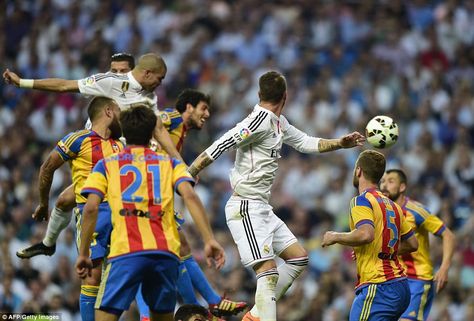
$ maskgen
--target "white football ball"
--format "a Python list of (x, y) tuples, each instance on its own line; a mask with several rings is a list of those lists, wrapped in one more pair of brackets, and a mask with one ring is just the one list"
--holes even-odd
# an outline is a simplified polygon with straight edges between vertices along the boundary
[(398, 138), (399, 134), (398, 126), (391, 117), (380, 115), (376, 116), (369, 121), (366, 126), (366, 139), (373, 147), (382, 149), (383, 148), (387, 148), (395, 144)]

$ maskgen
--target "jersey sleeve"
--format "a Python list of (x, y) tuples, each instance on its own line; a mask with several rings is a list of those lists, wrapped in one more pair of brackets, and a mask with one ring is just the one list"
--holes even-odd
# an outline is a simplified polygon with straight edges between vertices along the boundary
[(82, 143), (85, 137), (84, 132), (80, 131), (78, 132), (74, 132), (70, 133), (61, 139), (56, 145), (55, 149), (63, 160), (66, 161), (76, 158), (80, 151)]
[(351, 216), (354, 223), (355, 228), (359, 228), (361, 226), (365, 224), (369, 224), (374, 226), (374, 218), (373, 209), (371, 204), (369, 200), (364, 196), (359, 195), (353, 198), (351, 202)]
[(182, 162), (181, 161), (174, 158), (171, 159), (171, 160), (173, 172), (173, 181), (172, 179), (174, 189), (176, 193), (179, 185), (183, 182), (187, 181), (191, 183), (194, 187), (195, 182), (193, 178), (189, 173), (187, 170), (187, 166)]
[(237, 124), (237, 125), (228, 131), (217, 140), (209, 147), (205, 151), (210, 158), (214, 160), (221, 156), (226, 151), (247, 145), (259, 141), (265, 134), (268, 129), (268, 121), (267, 123), (268, 114), (263, 111), (258, 112), (254, 112), (245, 119)]
[(78, 80), (78, 86), (80, 93), (89, 96), (101, 96), (110, 97), (110, 93), (112, 88), (114, 79), (113, 74), (109, 73), (99, 73), (101, 74), (96, 74), (83, 79)]
[(176, 110), (165, 109), (165, 110), (159, 112), (158, 114), (166, 130), (169, 132), (177, 128), (183, 121), (181, 114)]
[(283, 116), (281, 116), (281, 127), (283, 134), (283, 142), (286, 144), (303, 153), (312, 153), (319, 152), (319, 144), (320, 138), (310, 136), (295, 127), (289, 123), (287, 119)]
[(424, 228), (433, 234), (440, 237), (446, 228), (446, 227), (442, 220), (437, 217), (437, 216), (429, 214), (426, 218), (423, 225)]
[(106, 167), (104, 160), (105, 159), (101, 159), (94, 167), (91, 173), (86, 180), (83, 187), (81, 191), (81, 195), (87, 198), (89, 194), (97, 194), (102, 200), (107, 193), (107, 186), (108, 186), (107, 182)]

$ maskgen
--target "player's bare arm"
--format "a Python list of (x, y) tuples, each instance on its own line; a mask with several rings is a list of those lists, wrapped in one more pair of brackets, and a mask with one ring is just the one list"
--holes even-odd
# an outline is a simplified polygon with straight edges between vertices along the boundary
[(78, 81), (76, 80), (68, 80), (56, 78), (40, 79), (21, 79), (17, 74), (7, 69), (3, 74), (3, 77), (6, 83), (14, 85), (21, 88), (27, 88), (47, 91), (58, 92), (79, 92)]
[(322, 247), (326, 247), (337, 243), (342, 245), (351, 246), (359, 246), (370, 243), (374, 240), (374, 233), (375, 231), (373, 226), (369, 224), (365, 224), (350, 232), (343, 232), (345, 233), (329, 231), (324, 234), (322, 243)]
[(436, 294), (443, 290), (446, 285), (448, 281), (448, 274), (454, 252), (456, 241), (455, 236), (449, 228), (446, 228), (441, 235), (442, 239), (442, 245), (443, 249), (442, 262), (440, 267), (438, 271), (434, 276), (434, 280), (437, 284), (436, 285)]
[(44, 221), (48, 219), (49, 206), (49, 194), (50, 192), (54, 174), (55, 171), (65, 163), (64, 161), (54, 149), (49, 155), (45, 162), (41, 165), (39, 173), (39, 181), (38, 185), (39, 193), (39, 204), (32, 215), (32, 218), (39, 221)]
[(84, 278), (91, 275), (92, 267), (93, 267), (92, 262), (89, 256), (89, 252), (90, 246), (95, 228), (96, 223), (98, 214), (99, 206), (102, 200), (100, 196), (92, 193), (88, 195), (87, 201), (84, 207), (82, 216), (81, 233), (80, 238), (79, 253), (78, 257), (76, 261), (76, 271), (80, 278)]
[(358, 146), (362, 146), (365, 141), (365, 137), (358, 132), (353, 132), (342, 137), (338, 139), (320, 139), (318, 145), (319, 152), (323, 153), (332, 151), (337, 150), (343, 148), (350, 148)]
[(211, 164), (213, 161), (205, 151), (198, 156), (188, 168), (188, 172), (194, 177), (198, 177), (197, 176), (201, 170), (202, 170)]
[(398, 250), (398, 254), (401, 255), (408, 253), (410, 253), (416, 251), (418, 248), (418, 241), (414, 235), (414, 234), (409, 237), (409, 238), (401, 240), (400, 245)]
[(160, 145), (170, 156), (179, 160), (185, 163), (173, 142), (168, 132), (165, 127), (164, 127), (160, 117), (157, 117), (157, 122), (154, 130), (153, 137), (157, 140)]
[(205, 244), (204, 250), (207, 258), (207, 263), (210, 268), (212, 260), (213, 258), (215, 260), (216, 268), (218, 269), (222, 268), (225, 262), (225, 254), (223, 249), (219, 243), (215, 239), (202, 203), (192, 186), (189, 182), (183, 182), (178, 186), (178, 190), (184, 202), (192, 217), (194, 222), (202, 237)]

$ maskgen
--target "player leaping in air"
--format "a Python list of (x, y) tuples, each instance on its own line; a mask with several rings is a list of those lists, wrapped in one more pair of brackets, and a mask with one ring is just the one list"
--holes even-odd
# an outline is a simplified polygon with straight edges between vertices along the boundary
[[(76, 204), (75, 198), (74, 185), (70, 184), (59, 196), (56, 201), (55, 207), (52, 209), (46, 232), (43, 241), (23, 249), (18, 250), (16, 253), (17, 256), (24, 259), (33, 257), (37, 255), (47, 255), (51, 256), (55, 253), (57, 240), (61, 232), (68, 226), (71, 219), (71, 213)], [(110, 72), (114, 73), (125, 74), (131, 71), (135, 66), (135, 61), (133, 56), (125, 53), (112, 54), (110, 65)], [(40, 202), (32, 216), (35, 219), (40, 221), (48, 219), (49, 207), (49, 203), (40, 198)]]
[[(194, 176), (229, 149), (237, 149), (236, 160), (230, 175), (230, 180), (234, 193), (227, 203), (225, 211), (228, 226), (240, 253), (242, 263), (246, 266), (254, 268), (257, 278), (257, 285), (255, 297), (255, 306), (244, 316), (244, 320), (276, 321), (276, 301), (281, 298), (294, 281), (302, 272), (308, 264), (308, 257), (305, 250), (283, 221), (274, 214), (269, 204), (270, 192), (278, 167), (278, 161), (282, 144), (287, 144), (301, 152), (308, 153), (326, 152), (363, 145), (365, 137), (357, 132), (346, 135), (339, 139), (323, 139), (309, 136), (292, 126), (282, 114), (287, 94), (286, 79), (277, 71), (270, 71), (259, 77), (259, 103), (255, 105), (253, 112), (211, 145), (190, 165), (189, 172)], [(286, 262), (277, 267), (274, 259), (277, 255)]]

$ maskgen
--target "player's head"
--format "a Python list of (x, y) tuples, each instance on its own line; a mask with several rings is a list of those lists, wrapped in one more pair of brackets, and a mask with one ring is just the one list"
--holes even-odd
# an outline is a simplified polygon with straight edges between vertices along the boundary
[(148, 53), (140, 57), (137, 64), (134, 69), (137, 75), (137, 80), (140, 84), (145, 90), (152, 91), (161, 84), (162, 80), (166, 77), (167, 67), (163, 59), (159, 55), (152, 53)]
[(208, 311), (203, 307), (199, 305), (189, 304), (185, 304), (180, 307), (176, 312), (174, 317), (174, 321), (207, 321), (208, 319)]
[(370, 183), (377, 185), (382, 177), (385, 170), (386, 162), (385, 158), (383, 154), (374, 150), (364, 150), (359, 156), (355, 164), (354, 170), (353, 183), (354, 187), (358, 188), (361, 177), (363, 176), (364, 179)]
[(273, 104), (278, 104), (286, 99), (286, 93), (287, 87), (285, 77), (280, 73), (276, 71), (269, 71), (262, 75), (259, 79), (259, 98), (261, 102), (267, 102)]
[(115, 73), (124, 74), (132, 70), (135, 66), (135, 60), (133, 56), (127, 53), (117, 53), (111, 56), (110, 71), (110, 72)]
[(380, 181), (380, 189), (382, 193), (394, 201), (398, 200), (399, 196), (404, 194), (407, 188), (407, 177), (405, 173), (400, 169), (388, 169), (385, 173)]
[(91, 121), (93, 126), (99, 122), (103, 122), (107, 125), (111, 132), (111, 138), (116, 139), (120, 138), (122, 134), (120, 123), (119, 124), (120, 109), (117, 103), (113, 99), (105, 97), (98, 96), (93, 98), (90, 102), (87, 110), (89, 118)]
[(120, 117), (120, 122), (122, 129), (123, 136), (124, 136), (128, 145), (133, 145), (148, 146), (157, 122), (157, 118), (153, 110), (143, 104), (142, 106), (133, 107), (121, 112)]
[(179, 95), (177, 101), (175, 105), (176, 109), (186, 118), (186, 125), (191, 128), (201, 129), (203, 126), (207, 118), (209, 118), (210, 114), (209, 110), (211, 101), (210, 96), (203, 93), (199, 91), (191, 89), (184, 89)]

